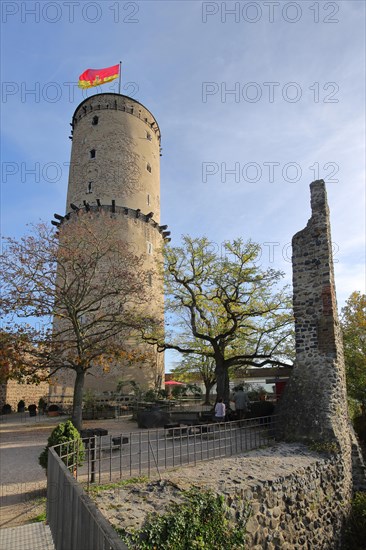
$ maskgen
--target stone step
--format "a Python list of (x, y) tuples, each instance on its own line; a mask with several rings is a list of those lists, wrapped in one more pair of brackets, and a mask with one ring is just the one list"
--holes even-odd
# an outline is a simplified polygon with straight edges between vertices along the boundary
[(51, 532), (49, 526), (41, 522), (20, 526), (0, 529), (0, 550), (55, 550)]

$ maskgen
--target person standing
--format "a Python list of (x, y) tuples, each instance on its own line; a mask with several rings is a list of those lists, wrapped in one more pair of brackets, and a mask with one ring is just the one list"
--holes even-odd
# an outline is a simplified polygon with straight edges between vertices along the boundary
[(235, 410), (237, 411), (238, 415), (238, 419), (240, 420), (244, 418), (245, 414), (248, 410), (249, 406), (249, 399), (247, 394), (243, 391), (243, 387), (241, 386), (240, 386), (234, 396)]
[(226, 413), (226, 407), (224, 403), (222, 398), (219, 398), (215, 406), (215, 421), (218, 422), (224, 422)]

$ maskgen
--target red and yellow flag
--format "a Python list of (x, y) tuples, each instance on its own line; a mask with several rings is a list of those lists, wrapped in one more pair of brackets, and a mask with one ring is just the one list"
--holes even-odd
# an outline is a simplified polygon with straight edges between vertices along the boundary
[(119, 77), (119, 64), (103, 69), (88, 69), (81, 74), (79, 78), (78, 86), (83, 89), (92, 87), (104, 84), (115, 79)]

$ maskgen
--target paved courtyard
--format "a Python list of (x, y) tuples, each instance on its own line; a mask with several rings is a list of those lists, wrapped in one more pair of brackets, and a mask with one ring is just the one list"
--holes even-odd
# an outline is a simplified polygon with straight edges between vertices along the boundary
[[(47, 481), (45, 472), (38, 462), (38, 457), (43, 449), (52, 430), (59, 423), (65, 421), (65, 417), (49, 418), (44, 416), (31, 418), (22, 414), (14, 414), (0, 417), (0, 550), (54, 550), (52, 536), (49, 527), (42, 522), (34, 523), (35, 517), (44, 512)], [(122, 432), (138, 431), (136, 424), (127, 419), (88, 421), (84, 423), (84, 427), (103, 427), (109, 430), (109, 434), (116, 435)]]
[[(65, 417), (51, 418), (44, 416), (31, 418), (20, 414), (14, 414), (0, 417), (0, 528), (16, 527), (28, 523), (44, 510), (44, 498), (46, 494), (46, 477), (45, 472), (38, 462), (38, 457), (43, 449), (52, 430), (59, 423), (65, 421)], [(135, 423), (127, 419), (85, 421), (83, 427), (103, 427), (109, 430), (110, 434), (117, 435), (122, 432), (139, 431)]]
[(22, 526), (0, 529), (0, 550), (55, 550), (50, 529), (49, 527), (42, 523), (34, 523)]

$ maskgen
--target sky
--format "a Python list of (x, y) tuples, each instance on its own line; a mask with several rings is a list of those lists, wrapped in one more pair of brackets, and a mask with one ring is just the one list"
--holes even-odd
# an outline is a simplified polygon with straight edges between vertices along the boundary
[(61, 1), (3, 1), (1, 5), (2, 36), (1, 41), (1, 167), (1, 234), (19, 237), (26, 232), (26, 224), (52, 219), (54, 212), (64, 214), (71, 146), (69, 122), (79, 102), (95, 93), (118, 91), (117, 81), (85, 92), (77, 88), (78, 77), (86, 68), (105, 68), (122, 61), (122, 93), (142, 102), (155, 116), (162, 132), (161, 183), (161, 223), (168, 224), (173, 244), (180, 244), (181, 234), (205, 235), (217, 244), (235, 238), (251, 239), (261, 245), (262, 263), (284, 271), (286, 281), (291, 282), (291, 237), (305, 226), (310, 216), (310, 181), (325, 179), (330, 209), (337, 295), (339, 308), (354, 290), (365, 291), (365, 2), (361, 0), (323, 1), (219, 1)]

